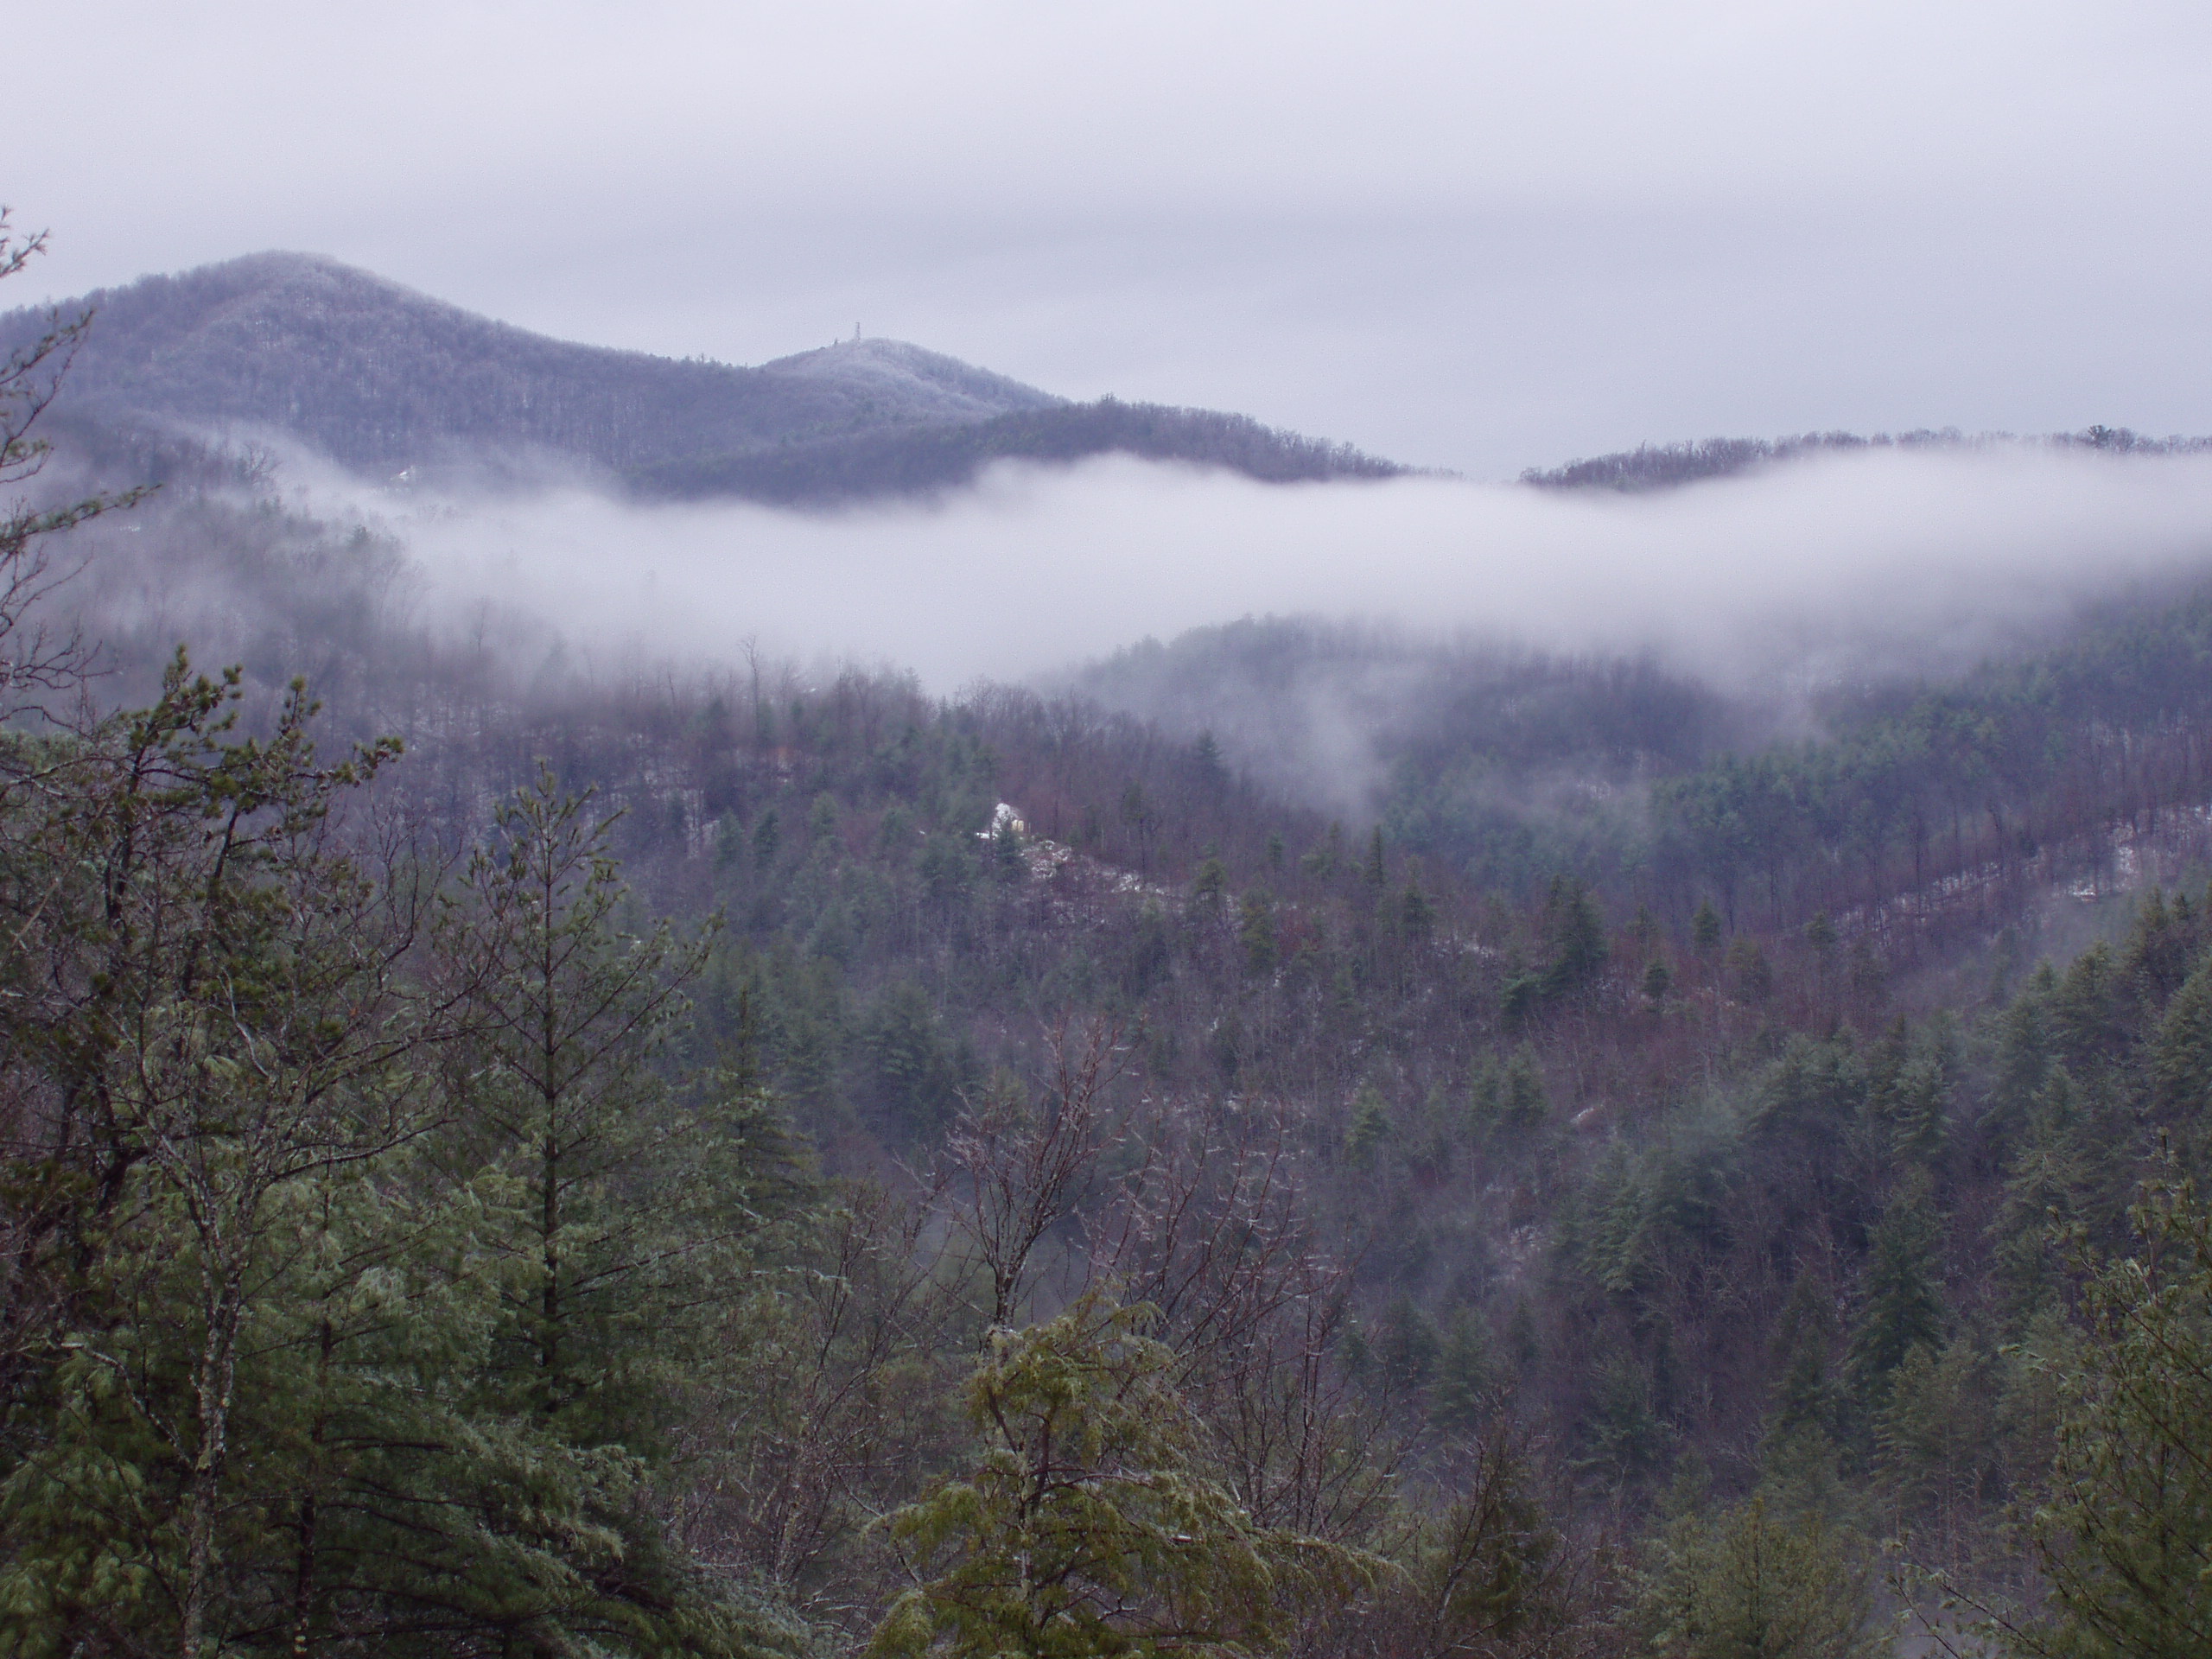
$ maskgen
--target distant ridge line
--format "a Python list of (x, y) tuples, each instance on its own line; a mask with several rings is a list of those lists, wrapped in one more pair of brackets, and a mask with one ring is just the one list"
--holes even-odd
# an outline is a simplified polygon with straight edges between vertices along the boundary
[[(938, 353), (885, 337), (855, 338), (748, 367), (564, 341), (475, 314), (323, 256), (269, 251), (98, 291), (58, 310), (97, 310), (62, 395), (78, 418), (285, 436), (372, 476), (448, 467), (526, 477), (574, 466), (647, 496), (735, 495), (783, 505), (830, 505), (965, 486), (993, 460), (1026, 460), (1054, 466), (1109, 452), (1220, 468), (1264, 481), (1395, 475), (1406, 469), (1341, 445), (1275, 430), (1244, 416), (1104, 401), (1082, 404)], [(0, 315), (0, 354), (37, 338), (55, 308)]]
[(1553, 490), (1606, 490), (1637, 493), (1671, 488), (1705, 480), (1735, 475), (1764, 465), (1820, 454), (1891, 448), (1910, 450), (1977, 449), (2028, 445), (2125, 454), (2168, 455), (2212, 452), (2212, 436), (2149, 437), (2126, 428), (2094, 425), (2082, 431), (2024, 437), (2000, 432), (1967, 435), (1955, 429), (1862, 435), (1843, 431), (1812, 433), (1772, 439), (1713, 438), (1651, 445), (1571, 461), (1550, 469), (1528, 468), (1519, 475), (1522, 485)]

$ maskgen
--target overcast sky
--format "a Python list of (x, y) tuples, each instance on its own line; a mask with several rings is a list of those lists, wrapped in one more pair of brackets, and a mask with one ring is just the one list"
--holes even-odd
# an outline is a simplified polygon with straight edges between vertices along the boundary
[(18, 108), (0, 158), (0, 198), (54, 239), (36, 284), (56, 296), (268, 247), (330, 253), (492, 315), (577, 340), (753, 363), (864, 329), (914, 340), (1058, 391), (1230, 408), (1405, 460), (1495, 476), (1644, 440), (1832, 428), (2066, 429), (2100, 421), (2157, 432), (2212, 430), (2212, 308), (2205, 302), (2212, 124), (2212, 9), (2199, 0), (1424, 3), (472, 3), (77, 1), (16, 9), (8, 27)]

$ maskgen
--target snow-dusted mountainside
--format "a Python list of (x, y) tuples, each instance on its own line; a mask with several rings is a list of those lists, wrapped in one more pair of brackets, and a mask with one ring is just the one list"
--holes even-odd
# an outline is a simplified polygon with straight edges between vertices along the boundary
[[(95, 322), (70, 372), (61, 410), (89, 420), (276, 434), (305, 442), (350, 467), (385, 474), (419, 466), (517, 456), (588, 467), (652, 493), (747, 495), (795, 505), (957, 487), (989, 460), (1014, 457), (1058, 462), (1114, 450), (1218, 466), (1265, 479), (1386, 474), (1398, 468), (1340, 448), (1270, 431), (1243, 417), (1157, 410), (1135, 421), (1123, 404), (1073, 404), (1039, 390), (903, 341), (859, 339), (749, 368), (565, 342), (491, 320), (327, 258), (293, 253), (264, 253), (98, 292), (61, 308), (65, 315), (91, 308)], [(21, 310), (0, 316), (0, 353), (36, 337), (46, 314)]]
[(1006, 414), (1064, 406), (1067, 400), (1019, 382), (906, 342), (886, 339), (861, 338), (772, 361), (763, 365), (764, 372), (831, 389), (907, 420), (979, 421)]
[[(304, 439), (349, 465), (392, 468), (478, 447), (546, 450), (582, 457), (617, 471), (702, 452), (734, 452), (910, 424), (979, 418), (1051, 402), (1042, 394), (910, 347), (911, 363), (886, 350), (813, 354), (859, 358), (852, 370), (810, 372), (802, 358), (767, 370), (676, 359), (560, 341), (478, 316), (361, 270), (313, 256), (270, 252), (86, 296), (97, 321), (70, 373), (69, 398), (81, 404), (193, 422), (264, 427)], [(21, 311), (0, 321), (0, 336), (11, 342), (36, 327), (37, 317)]]

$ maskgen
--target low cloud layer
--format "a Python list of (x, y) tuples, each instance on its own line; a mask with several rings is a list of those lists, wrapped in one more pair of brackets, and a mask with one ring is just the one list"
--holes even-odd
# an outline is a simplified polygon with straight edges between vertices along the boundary
[(364, 505), (405, 543), (425, 573), (433, 616), (478, 614), (486, 602), (542, 618), (594, 661), (738, 662), (749, 644), (772, 656), (911, 666), (933, 689), (1046, 674), (1139, 639), (1251, 614), (1354, 616), (1565, 650), (1651, 651), (1708, 677), (1814, 683), (1842, 672), (1966, 663), (2099, 598), (2212, 573), (2212, 460), (2122, 459), (2021, 448), (1965, 454), (1847, 455), (1651, 497), (1574, 497), (1439, 480), (1283, 487), (1116, 460), (1059, 474), (1008, 467), (954, 503), (810, 517), (734, 505), (643, 507), (568, 488), (467, 503), (385, 498)]

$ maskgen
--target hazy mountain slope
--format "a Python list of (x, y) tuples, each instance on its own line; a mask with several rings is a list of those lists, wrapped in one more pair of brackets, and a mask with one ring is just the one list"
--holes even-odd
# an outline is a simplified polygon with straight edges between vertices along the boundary
[(821, 387), (855, 399), (864, 410), (898, 420), (978, 421), (1012, 412), (1058, 407), (1067, 400), (954, 359), (898, 340), (856, 339), (764, 364), (761, 372), (798, 385)]
[(1864, 435), (1843, 431), (1804, 434), (1772, 439), (1715, 438), (1652, 445), (1573, 461), (1550, 469), (1529, 468), (1520, 475), (1521, 483), (1549, 489), (1603, 489), (1629, 493), (1670, 488), (1704, 480), (1735, 475), (1760, 466), (1830, 453), (1887, 448), (1954, 449), (2022, 444), (2134, 454), (2171, 454), (2201, 453), (2212, 447), (2212, 437), (2149, 437), (2127, 429), (2099, 426), (2082, 431), (2024, 438), (2005, 433), (1963, 434), (1955, 429)]
[[(362, 271), (309, 256), (270, 252), (86, 296), (98, 318), (68, 383), (71, 401), (191, 421), (261, 425), (302, 437), (351, 466), (393, 467), (476, 447), (554, 450), (618, 470), (702, 448), (737, 450), (904, 423), (974, 418), (1051, 402), (1044, 394), (912, 348), (903, 359), (858, 350), (835, 354), (883, 365), (874, 372), (810, 370), (804, 359), (766, 370), (684, 361), (563, 342), (477, 316)], [(34, 315), (19, 312), (0, 321), (10, 341), (36, 326)]]
[[(1001, 455), (1062, 461), (1109, 450), (1222, 466), (1268, 480), (1388, 474), (1400, 469), (1338, 447), (1272, 431), (1243, 416), (1107, 404), (1073, 407), (1052, 394), (903, 341), (859, 339), (747, 368), (563, 342), (490, 320), (326, 258), (267, 252), (93, 294), (61, 309), (92, 308), (97, 320), (72, 369), (62, 407), (92, 419), (268, 429), (302, 440), (353, 468), (387, 474), (419, 465), (522, 454), (584, 462), (652, 493), (737, 494), (788, 504), (842, 500), (957, 485)], [(46, 315), (29, 308), (0, 316), (0, 352), (37, 335)]]
[(1390, 477), (1407, 470), (1351, 448), (1269, 429), (1247, 416), (1130, 403), (1108, 398), (1096, 403), (1025, 410), (962, 424), (947, 423), (747, 454), (711, 455), (640, 469), (637, 480), (655, 493), (683, 496), (736, 495), (781, 505), (828, 505), (887, 493), (925, 493), (969, 484), (986, 465), (1002, 459), (1062, 464), (1109, 453), (1222, 467), (1266, 482)]

